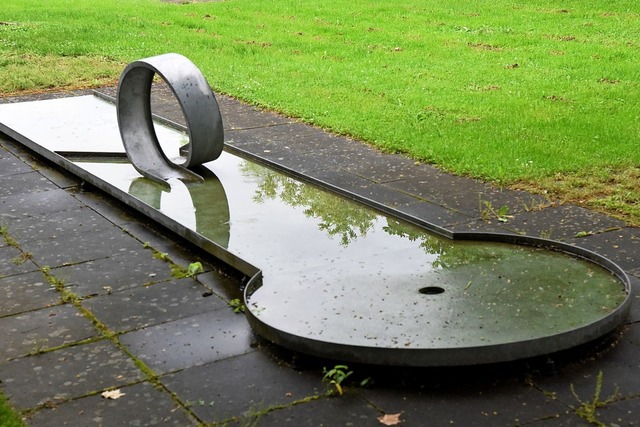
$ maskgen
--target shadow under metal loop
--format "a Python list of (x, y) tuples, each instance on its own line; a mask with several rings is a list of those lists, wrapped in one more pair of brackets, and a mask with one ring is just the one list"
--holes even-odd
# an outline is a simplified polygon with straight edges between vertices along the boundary
[[(117, 92), (117, 115), (119, 129), (128, 158), (140, 174), (155, 181), (163, 183), (172, 178), (176, 178), (186, 182), (202, 181), (202, 177), (187, 169), (217, 159), (223, 150), (223, 132), (222, 119), (216, 99), (203, 74), (190, 60), (180, 54), (170, 53), (135, 61), (129, 64), (121, 75)], [(159, 75), (168, 85), (177, 99), (182, 110), (187, 126), (189, 141), (185, 162), (177, 164), (168, 159), (162, 150), (155, 131), (151, 111), (151, 85), (155, 74)]]

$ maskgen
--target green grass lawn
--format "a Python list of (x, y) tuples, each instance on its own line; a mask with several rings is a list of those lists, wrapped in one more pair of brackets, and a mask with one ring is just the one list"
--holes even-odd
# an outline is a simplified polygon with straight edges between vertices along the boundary
[(25, 425), (17, 413), (13, 409), (6, 401), (5, 397), (0, 393), (0, 426), (5, 427), (24, 427)]
[(196, 3), (165, 3), (158, 0), (13, 0), (0, 9), (0, 94), (46, 89), (114, 84), (126, 62), (171, 51), (184, 54), (201, 68), (215, 90), (341, 133), (355, 136), (384, 150), (400, 152), (458, 174), (478, 177), (504, 185), (527, 189), (624, 216), (631, 224), (640, 224), (640, 100), (640, 11), (637, 0), (537, 0), (437, 1), (433, 0), (373, 1), (232, 0)]

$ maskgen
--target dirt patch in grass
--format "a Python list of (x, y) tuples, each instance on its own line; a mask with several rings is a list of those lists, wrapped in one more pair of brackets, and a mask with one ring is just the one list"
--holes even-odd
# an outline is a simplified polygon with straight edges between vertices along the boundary
[(587, 172), (575, 173), (559, 173), (553, 176), (535, 182), (531, 181), (521, 182), (513, 186), (516, 188), (547, 195), (564, 203), (570, 203), (614, 216), (623, 220), (632, 226), (640, 226), (640, 165), (626, 168), (615, 168), (605, 167)]

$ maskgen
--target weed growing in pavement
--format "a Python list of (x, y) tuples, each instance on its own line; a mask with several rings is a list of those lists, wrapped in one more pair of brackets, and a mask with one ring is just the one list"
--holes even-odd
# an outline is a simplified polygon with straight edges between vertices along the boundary
[(496, 219), (501, 222), (508, 222), (509, 218), (512, 218), (512, 216), (508, 214), (509, 208), (506, 206), (502, 206), (496, 210), (490, 201), (480, 200), (480, 210), (482, 219), (486, 221), (493, 219)]
[[(50, 266), (41, 266), (40, 270), (52, 287), (58, 291), (62, 302), (72, 305), (100, 331), (100, 336), (93, 337), (55, 347), (45, 348), (44, 342), (36, 342), (35, 347), (32, 354), (55, 351), (62, 348), (90, 343), (106, 339), (110, 341), (130, 358), (151, 384), (168, 392), (159, 381), (156, 373), (128, 349), (120, 343), (117, 332), (112, 330), (81, 304), (82, 298), (68, 289), (64, 280), (54, 275)], [(23, 427), (24, 425), (20, 420), (19, 415), (9, 406), (0, 392), (0, 427)], [(10, 236), (6, 227), (0, 227), (0, 235), (24, 254), (17, 241)], [(193, 263), (187, 271), (195, 276), (202, 268), (201, 263)], [(182, 406), (189, 412), (189, 408), (184, 406), (174, 393), (169, 393), (177, 405)], [(162, 258), (169, 259), (167, 254), (162, 254)], [(147, 243), (144, 248), (149, 248)]]
[[(238, 424), (242, 427), (254, 427), (259, 425), (262, 417), (272, 412), (279, 410), (314, 401), (324, 397), (321, 395), (312, 395), (296, 400), (292, 401), (286, 404), (278, 404), (262, 408), (252, 408), (240, 417), (233, 417), (223, 421), (215, 425), (227, 425), (230, 423), (234, 425)], [(286, 394), (290, 397), (290, 393)]]
[(152, 256), (156, 259), (167, 262), (171, 262), (171, 261), (167, 253), (161, 252), (158, 251), (152, 248), (151, 248), (153, 252)]
[(328, 370), (325, 368), (323, 368), (323, 382), (327, 382), (331, 387), (331, 388), (328, 392), (330, 395), (336, 392), (340, 395), (344, 395), (344, 388), (343, 384), (346, 379), (353, 374), (353, 371), (349, 371), (347, 365), (335, 365), (332, 369)]
[(13, 264), (20, 265), (33, 258), (31, 257), (33, 256), (31, 252), (25, 252), (21, 251), (21, 254), (11, 260)]
[(228, 304), (233, 308), (234, 313), (244, 313), (246, 309), (245, 305), (244, 305), (240, 299), (237, 298), (235, 299), (230, 300)]
[(19, 249), (19, 246), (16, 240), (10, 235), (7, 227), (5, 226), (0, 226), (0, 234), (7, 245), (14, 247)]
[(194, 278), (198, 274), (204, 271), (202, 264), (200, 262), (196, 262), (190, 263), (188, 267), (186, 268), (180, 265), (170, 261), (171, 275), (176, 278)]
[(577, 232), (574, 237), (577, 238), (587, 237), (592, 235), (594, 233), (587, 231), (579, 231), (581, 232)]
[(571, 391), (573, 395), (580, 404), (575, 410), (576, 414), (588, 422), (599, 427), (604, 427), (607, 425), (597, 419), (597, 409), (603, 407), (617, 400), (618, 396), (618, 389), (617, 386), (613, 394), (604, 400), (601, 400), (601, 393), (602, 387), (603, 373), (601, 370), (597, 375), (595, 392), (594, 393), (593, 400), (589, 401), (583, 401), (576, 393), (573, 384), (571, 384)]
[(148, 243), (144, 243), (143, 247), (152, 251), (153, 258), (169, 263), (172, 277), (180, 279), (181, 278), (193, 278), (204, 271), (202, 263), (197, 261), (190, 263), (188, 267), (181, 266), (172, 260), (167, 253), (156, 250)]

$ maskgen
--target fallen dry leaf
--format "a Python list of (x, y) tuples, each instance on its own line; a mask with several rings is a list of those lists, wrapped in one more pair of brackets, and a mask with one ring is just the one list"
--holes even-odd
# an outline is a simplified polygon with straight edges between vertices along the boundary
[(378, 416), (378, 421), (382, 424), (384, 425), (391, 426), (400, 424), (402, 422), (400, 419), (401, 413), (396, 413), (398, 414), (385, 414), (379, 417)]
[(114, 390), (106, 391), (101, 394), (103, 398), (112, 399), (117, 399), (125, 395), (125, 393), (123, 393), (118, 389)]

